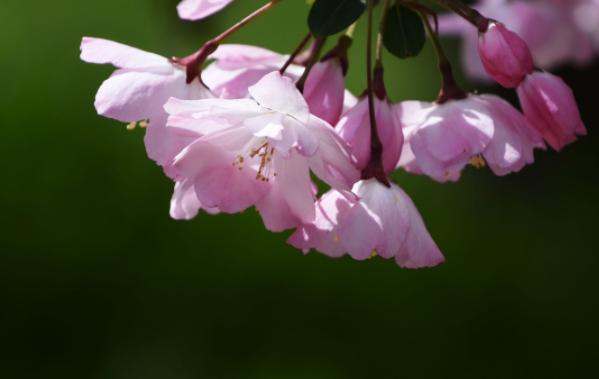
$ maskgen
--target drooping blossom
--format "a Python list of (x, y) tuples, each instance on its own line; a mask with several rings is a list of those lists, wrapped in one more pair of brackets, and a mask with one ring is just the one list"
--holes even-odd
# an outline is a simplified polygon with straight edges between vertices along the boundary
[(527, 44), (515, 33), (507, 29), (503, 24), (492, 22), (484, 33), (481, 33), (479, 40), (479, 53), (484, 67), (489, 75), (496, 81), (505, 87), (510, 88), (515, 88), (521, 83), (525, 76), (534, 70), (533, 59)]
[(306, 253), (313, 249), (332, 257), (339, 257), (347, 253), (356, 260), (363, 260), (372, 257), (374, 253), (386, 259), (394, 258), (398, 265), (405, 268), (419, 268), (436, 266), (444, 261), (444, 257), (429, 234), (419, 213), (412, 201), (404, 191), (393, 183), (389, 188), (374, 179), (360, 181), (353, 186), (353, 195), (334, 190), (325, 193), (316, 204), (317, 213), (314, 222), (301, 225), (290, 238), (288, 242)]
[(180, 18), (187, 20), (200, 20), (218, 12), (231, 3), (234, 0), (183, 0), (177, 5), (177, 10)]
[[(371, 128), (368, 99), (363, 97), (355, 106), (344, 113), (336, 127), (339, 134), (349, 145), (356, 160), (357, 167), (361, 170), (365, 169), (371, 158)], [(404, 142), (404, 137), (400, 119), (392, 107), (386, 96), (375, 96), (374, 101), (375, 117), (378, 134), (383, 146), (383, 168), (386, 174), (388, 174), (395, 169), (401, 153)]]
[(441, 104), (413, 101), (402, 102), (395, 107), (402, 120), (406, 140), (399, 165), (411, 173), (424, 174), (440, 182), (457, 181), (464, 167), (469, 164), (482, 165), (486, 162), (495, 174), (502, 175), (518, 171), (534, 160), (533, 153), (534, 148), (543, 148), (540, 136), (528, 125), (524, 116), (501, 98), (489, 95), (477, 96), (471, 95), (464, 99), (451, 101)]
[[(599, 17), (599, 2), (592, 3), (588, 0), (537, 0), (523, 1), (501, 0), (481, 0), (472, 5), (484, 16), (502, 23), (526, 42), (530, 49), (536, 65), (543, 69), (550, 69), (567, 63), (584, 64), (591, 62), (598, 52), (597, 36), (594, 32), (595, 28), (589, 28), (588, 18)], [(478, 31), (464, 19), (454, 14), (449, 14), (440, 18), (440, 31), (445, 34), (462, 37), (462, 46), (464, 69), (470, 77), (480, 80), (489, 80), (490, 78), (483, 67), (478, 51)], [(580, 10), (583, 5), (587, 5), (585, 20), (581, 22)], [(588, 25), (582, 29), (581, 24)], [(593, 14), (598, 15), (588, 17)]]
[(101, 115), (127, 123), (145, 121), (149, 123), (145, 137), (145, 142), (148, 156), (162, 166), (170, 173), (170, 164), (175, 155), (190, 141), (180, 135), (175, 137), (166, 127), (167, 115), (163, 107), (169, 98), (174, 97), (185, 99), (198, 99), (214, 97), (197, 79), (187, 85), (184, 68), (172, 63), (164, 57), (108, 40), (88, 37), (84, 37), (81, 44), (81, 59), (87, 63), (110, 64), (118, 68), (100, 87), (95, 100), (96, 111)]
[(572, 90), (562, 79), (547, 72), (535, 72), (526, 78), (517, 90), (521, 105), (525, 115), (531, 125), (540, 132), (547, 143), (554, 149), (559, 151), (566, 145), (576, 141), (577, 137), (586, 135), (586, 129), (581, 119), (580, 113)]
[(199, 136), (176, 156), (174, 164), (178, 177), (192, 181), (198, 201), (205, 207), (227, 213), (237, 213), (255, 204), (269, 230), (278, 231), (292, 227), (301, 222), (310, 222), (315, 218), (314, 193), (310, 176), (310, 170), (328, 184), (339, 189), (349, 188), (358, 178), (358, 173), (352, 163), (348, 149), (329, 124), (310, 114), (306, 102), (292, 80), (273, 71), (249, 88), (250, 99), (213, 99), (190, 101), (171, 99), (165, 107), (171, 116), (169, 125), (177, 129), (184, 129)]

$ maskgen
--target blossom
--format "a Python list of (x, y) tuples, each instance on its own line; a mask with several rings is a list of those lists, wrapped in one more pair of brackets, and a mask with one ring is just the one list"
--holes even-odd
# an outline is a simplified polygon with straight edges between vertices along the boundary
[(373, 179), (357, 182), (352, 189), (355, 196), (332, 190), (324, 194), (316, 205), (317, 213), (314, 222), (301, 225), (289, 239), (289, 243), (307, 253), (312, 248), (332, 257), (339, 257), (346, 253), (356, 260), (368, 259), (375, 253), (386, 259), (394, 258), (398, 265), (407, 268), (419, 268), (436, 266), (444, 261), (444, 257), (428, 232), (420, 215), (413, 202), (401, 188), (394, 184), (388, 187)]
[(573, 92), (561, 78), (545, 72), (535, 72), (526, 78), (522, 84), (518, 87), (517, 92), (525, 115), (531, 125), (539, 131), (550, 146), (558, 151), (566, 145), (575, 141), (578, 136), (586, 135), (586, 129), (582, 121)]
[(503, 24), (494, 22), (489, 24), (487, 31), (481, 34), (479, 41), (479, 52), (483, 65), (490, 76), (496, 81), (505, 87), (509, 88), (513, 88), (518, 86), (525, 76), (533, 71), (533, 59), (530, 50), (524, 41), (515, 33), (508, 30)]
[(231, 3), (234, 0), (183, 0), (177, 5), (177, 10), (180, 18), (187, 20), (200, 20), (218, 12)]
[(274, 232), (294, 227), (298, 222), (310, 222), (315, 218), (314, 193), (310, 176), (310, 170), (324, 181), (335, 188), (348, 188), (358, 179), (358, 172), (353, 166), (349, 152), (343, 141), (329, 124), (309, 113), (308, 106), (292, 80), (274, 71), (249, 88), (250, 99), (211, 99), (191, 101), (172, 99), (165, 106), (170, 115), (169, 125), (174, 128), (186, 130), (199, 136), (177, 155), (174, 164), (178, 177), (192, 181), (198, 201), (207, 208), (235, 214), (255, 205), (262, 216), (267, 227)]
[(172, 63), (164, 57), (108, 40), (88, 37), (84, 37), (81, 44), (81, 59), (86, 62), (100, 64), (111, 64), (118, 68), (99, 88), (95, 101), (96, 110), (101, 115), (128, 123), (136, 122), (141, 120), (150, 122), (145, 137), (146, 150), (150, 158), (170, 172), (170, 162), (188, 141), (180, 135), (175, 137), (166, 127), (167, 114), (162, 107), (170, 97), (185, 99), (199, 99), (212, 97), (211, 93), (196, 80), (187, 84), (184, 68)]
[[(357, 167), (362, 170), (366, 168), (371, 158), (371, 129), (368, 100), (367, 98), (363, 98), (352, 108), (347, 111), (342, 117), (336, 127), (340, 136), (348, 143), (356, 159)], [(400, 119), (385, 96), (381, 97), (375, 96), (374, 101), (375, 117), (378, 134), (383, 146), (383, 168), (387, 174), (395, 168), (399, 159), (404, 141), (404, 138)]]
[(412, 173), (427, 175), (440, 182), (459, 180), (462, 170), (467, 164), (482, 165), (486, 162), (495, 174), (502, 175), (520, 170), (524, 165), (533, 162), (533, 149), (543, 147), (540, 137), (527, 123), (523, 115), (499, 97), (489, 95), (477, 96), (471, 95), (464, 99), (451, 101), (441, 104), (413, 101), (402, 102), (395, 108), (402, 120), (406, 142), (399, 165)]
[(344, 70), (339, 59), (335, 57), (317, 63), (313, 66), (307, 77), (304, 87), (303, 93), (312, 114), (334, 125), (338, 122), (344, 107), (345, 83), (345, 77)]

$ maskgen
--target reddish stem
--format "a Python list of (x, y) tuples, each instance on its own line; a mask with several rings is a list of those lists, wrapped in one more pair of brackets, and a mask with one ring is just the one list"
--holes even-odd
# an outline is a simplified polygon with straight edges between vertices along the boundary
[(202, 67), (209, 55), (213, 53), (224, 40), (228, 38), (244, 26), (282, 1), (283, 0), (272, 0), (256, 10), (223, 32), (219, 35), (208, 41), (196, 52), (184, 58), (172, 58), (172, 62), (186, 66), (187, 79), (187, 83), (191, 83), (197, 76), (201, 82), (201, 73)]

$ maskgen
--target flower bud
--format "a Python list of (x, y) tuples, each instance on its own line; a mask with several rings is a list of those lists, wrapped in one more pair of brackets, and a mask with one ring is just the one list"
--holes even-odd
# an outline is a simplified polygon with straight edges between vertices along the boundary
[(487, 72), (492, 78), (503, 86), (509, 88), (515, 88), (520, 84), (526, 75), (532, 72), (534, 67), (532, 55), (526, 42), (519, 36), (515, 33), (509, 30), (502, 23), (490, 23), (487, 31), (481, 34), (479, 40), (479, 54), (484, 67)]
[(306, 80), (303, 93), (311, 113), (333, 125), (339, 121), (343, 108), (345, 88), (345, 77), (341, 63), (338, 58), (332, 58), (321, 62), (316, 63), (312, 68)]
[(523, 111), (531, 126), (539, 131), (548, 144), (557, 151), (561, 150), (564, 146), (575, 141), (578, 135), (586, 135), (586, 130), (581, 118), (577, 104), (572, 91), (569, 87), (561, 78), (545, 72), (535, 72), (527, 77), (518, 88), (517, 91)]

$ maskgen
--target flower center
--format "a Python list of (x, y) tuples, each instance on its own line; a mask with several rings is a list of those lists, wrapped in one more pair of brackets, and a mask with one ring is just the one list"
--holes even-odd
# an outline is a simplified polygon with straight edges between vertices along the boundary
[[(272, 159), (274, 155), (275, 149), (270, 146), (268, 142), (266, 142), (256, 149), (252, 149), (250, 153), (250, 158), (258, 157), (260, 162), (260, 163), (256, 177), (256, 179), (264, 182), (268, 182), (271, 175)], [(276, 173), (273, 173), (273, 177), (277, 175)]]
[[(251, 159), (257, 158), (258, 162), (258, 167), (256, 176), (256, 180), (266, 182), (270, 181), (271, 176), (275, 178), (278, 174), (276, 172), (272, 172), (272, 162), (275, 150), (268, 142), (264, 142), (256, 148), (252, 148), (248, 154), (248, 158)], [(238, 168), (240, 171), (244, 169), (245, 164), (248, 159), (242, 155), (239, 155), (232, 164), (233, 166)]]
[(478, 169), (481, 169), (485, 167), (486, 166), (486, 162), (482, 156), (480, 155), (476, 155), (471, 158), (469, 162), (471, 165)]

